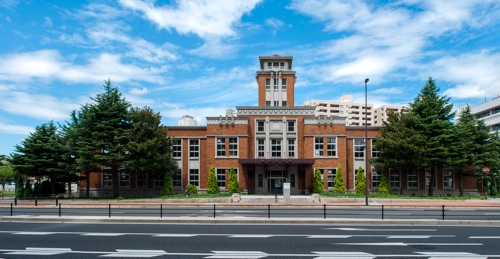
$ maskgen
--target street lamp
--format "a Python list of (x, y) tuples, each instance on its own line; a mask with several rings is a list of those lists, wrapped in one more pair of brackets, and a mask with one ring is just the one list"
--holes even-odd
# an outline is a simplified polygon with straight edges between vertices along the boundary
[(369, 82), (369, 78), (366, 78), (365, 81), (365, 205), (368, 206), (368, 157), (368, 127), (367, 106), (367, 83)]

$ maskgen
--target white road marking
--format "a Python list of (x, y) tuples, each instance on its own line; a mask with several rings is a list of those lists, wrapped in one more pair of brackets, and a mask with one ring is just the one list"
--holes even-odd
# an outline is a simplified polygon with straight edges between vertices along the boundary
[(193, 237), (198, 235), (196, 234), (160, 234), (156, 235), (152, 235), (155, 237)]
[(344, 245), (363, 246), (481, 246), (484, 244), (480, 243), (414, 243), (394, 242), (383, 242), (379, 243), (333, 243), (333, 245)]
[(395, 235), (393, 236), (388, 236), (385, 238), (390, 239), (427, 239), (433, 236), (427, 235), (428, 236), (420, 235)]
[(258, 235), (246, 234), (242, 234), (240, 235), (231, 235), (228, 237), (235, 238), (268, 238), (273, 236), (271, 235)]
[(353, 237), (350, 235), (312, 235), (310, 236), (305, 237), (308, 238), (344, 238), (342, 239)]
[(48, 248), (34, 247), (36, 248), (31, 247), (27, 247), (25, 251), (21, 250), (5, 253), (5, 254), (14, 255), (55, 255), (67, 253), (72, 251), (71, 248)]
[(315, 257), (314, 259), (354, 259), (352, 258), (359, 259), (369, 259), (374, 258), (377, 256), (372, 254), (361, 252), (312, 252), (312, 253), (320, 255), (319, 257)]
[(56, 233), (54, 232), (15, 232), (11, 234), (15, 235), (50, 235)]
[(329, 229), (347, 231), (371, 231), (380, 232), (384, 231), (389, 232), (418, 232), (433, 231), (437, 231), (437, 229), (375, 229), (357, 228), (326, 228)]
[(470, 236), (469, 239), (500, 239), (500, 236)]
[(117, 253), (108, 253), (104, 255), (98, 256), (101, 257), (119, 257), (144, 258), (155, 257), (165, 255), (167, 255), (167, 252), (163, 250), (138, 250), (120, 249), (116, 249)]
[(126, 233), (84, 233), (80, 235), (85, 236), (106, 236), (106, 237), (121, 236), (126, 235)]
[(212, 251), (215, 255), (208, 256), (203, 258), (215, 258), (230, 259), (234, 258), (235, 259), (244, 259), (261, 258), (266, 257), (269, 255), (265, 253), (260, 251)]
[(487, 256), (484, 256), (472, 253), (464, 252), (415, 252), (426, 256), (429, 256), (429, 259), (435, 258), (444, 259), (454, 259), (458, 258), (477, 259), (487, 259)]

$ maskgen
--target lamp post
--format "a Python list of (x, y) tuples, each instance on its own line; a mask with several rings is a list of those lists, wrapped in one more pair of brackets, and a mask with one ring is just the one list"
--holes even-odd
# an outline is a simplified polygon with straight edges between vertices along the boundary
[(368, 130), (367, 103), (367, 83), (369, 82), (369, 78), (366, 78), (364, 82), (365, 82), (365, 205), (368, 206), (368, 157)]

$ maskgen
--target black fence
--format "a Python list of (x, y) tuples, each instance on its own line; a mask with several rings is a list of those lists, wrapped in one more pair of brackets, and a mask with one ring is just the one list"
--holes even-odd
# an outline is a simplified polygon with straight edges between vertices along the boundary
[(14, 203), (0, 205), (0, 216), (18, 216), (22, 215), (33, 216), (55, 216), (59, 217), (72, 216), (136, 217), (166, 218), (173, 217), (206, 217), (215, 218), (226, 217), (265, 218), (277, 218), (332, 219), (336, 218), (353, 219), (423, 219), (446, 220), (500, 220), (500, 207), (465, 207), (441, 206), (437, 207), (419, 206), (408, 207), (376, 205), (365, 206), (359, 205), (278, 205), (274, 204), (262, 205), (234, 205), (228, 204), (194, 205), (152, 204), (143, 205), (139, 204), (62, 204), (56, 199), (50, 205), (36, 206), (18, 206)]

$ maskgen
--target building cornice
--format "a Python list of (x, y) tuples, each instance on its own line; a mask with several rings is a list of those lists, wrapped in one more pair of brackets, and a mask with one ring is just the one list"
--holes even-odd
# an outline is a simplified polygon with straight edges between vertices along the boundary
[(298, 106), (294, 107), (280, 106), (236, 106), (238, 116), (266, 115), (272, 116), (270, 115), (295, 116), (314, 116), (315, 107)]

